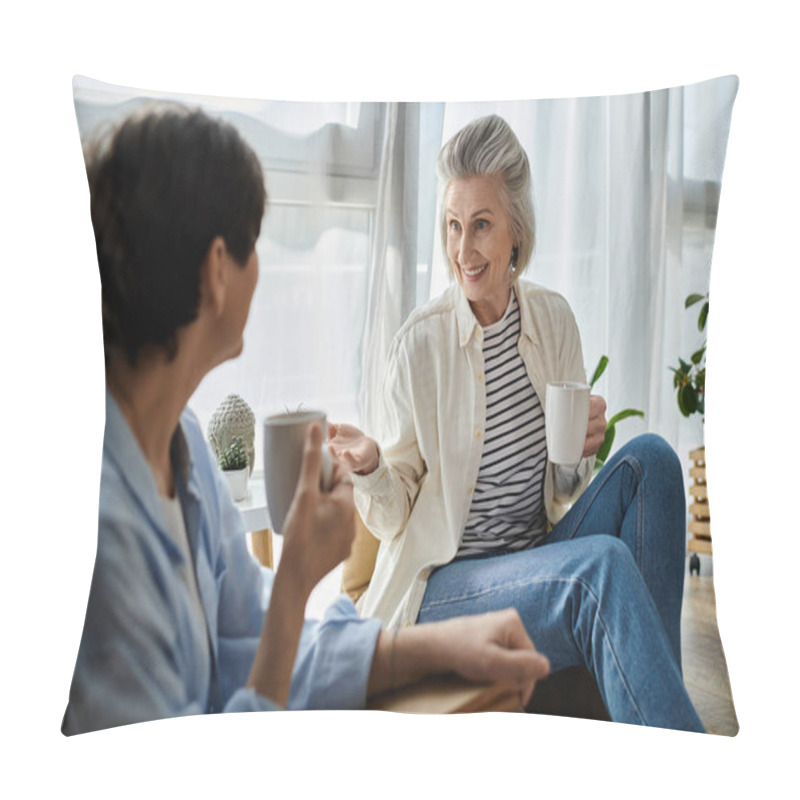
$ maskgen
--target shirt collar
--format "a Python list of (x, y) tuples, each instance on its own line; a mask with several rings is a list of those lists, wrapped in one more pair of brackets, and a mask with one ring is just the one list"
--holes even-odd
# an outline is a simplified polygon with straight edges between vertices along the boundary
[(173, 434), (170, 446), (170, 452), (171, 462), (176, 473), (176, 477), (181, 477), (184, 483), (188, 484), (192, 483), (192, 478), (194, 474), (194, 466), (193, 461), (181, 418)]
[[(516, 280), (513, 287), (517, 300), (520, 316), (521, 337), (526, 339), (534, 345), (535, 341), (533, 333), (535, 329), (530, 304), (523, 302), (522, 294), (523, 288), (521, 279)], [(527, 285), (532, 286), (529, 282)]]
[[(459, 344), (462, 349), (467, 346), (475, 330), (481, 328), (460, 285), (456, 282), (453, 288), (456, 294), (455, 303), (459, 340)], [(520, 311), (520, 320), (523, 336), (531, 340), (531, 336), (526, 332), (532, 329), (528, 310), (520, 300), (518, 281), (514, 281), (513, 288)]]
[[(115, 465), (119, 476), (139, 502), (144, 512), (164, 536), (168, 539), (163, 511), (155, 477), (129, 425), (112, 393), (106, 387), (106, 420), (103, 446), (106, 454)], [(172, 437), (170, 448), (171, 458), (175, 471), (176, 481), (187, 486), (194, 495), (197, 491), (193, 474), (193, 464), (181, 418)]]
[(479, 328), (479, 324), (473, 313), (468, 301), (462, 288), (456, 281), (452, 289), (455, 293), (455, 305), (459, 340), (459, 344), (462, 349), (467, 346), (476, 328)]

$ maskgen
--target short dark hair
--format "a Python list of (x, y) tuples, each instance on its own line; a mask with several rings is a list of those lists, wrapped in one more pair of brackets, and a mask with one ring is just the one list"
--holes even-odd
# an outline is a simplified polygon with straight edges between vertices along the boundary
[(214, 238), (222, 237), (232, 258), (244, 267), (257, 242), (266, 203), (263, 173), (258, 157), (233, 126), (200, 110), (192, 110), (177, 104), (158, 104), (126, 118), (108, 134), (93, 138), (84, 149), (91, 200), (91, 212), (101, 279), (104, 346), (107, 360), (110, 350), (120, 349), (133, 366), (144, 346), (164, 347), (169, 358), (175, 357), (177, 330), (197, 317), (200, 295), (200, 268)]

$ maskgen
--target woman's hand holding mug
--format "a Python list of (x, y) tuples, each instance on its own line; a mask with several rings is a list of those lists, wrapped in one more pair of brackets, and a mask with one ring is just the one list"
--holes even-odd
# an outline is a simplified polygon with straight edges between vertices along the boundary
[(590, 395), (590, 386), (584, 382), (549, 382), (546, 387), (545, 408), (546, 434), (548, 457), (553, 464), (576, 468), (580, 459), (595, 455), (605, 439), (606, 421), (605, 417), (606, 405), (605, 401), (600, 395)]
[(322, 430), (316, 421), (309, 428), (306, 434), (299, 480), (286, 520), (281, 565), (291, 565), (295, 580), (307, 595), (321, 579), (349, 556), (355, 535), (355, 510), (352, 485), (345, 470), (336, 462), (333, 467), (332, 485), (329, 491), (324, 490), (320, 484), (323, 457), (322, 444)]
[(585, 458), (596, 454), (604, 441), (607, 423), (605, 415), (607, 406), (603, 397), (598, 395), (591, 395), (589, 405), (589, 417), (586, 438), (582, 456)]

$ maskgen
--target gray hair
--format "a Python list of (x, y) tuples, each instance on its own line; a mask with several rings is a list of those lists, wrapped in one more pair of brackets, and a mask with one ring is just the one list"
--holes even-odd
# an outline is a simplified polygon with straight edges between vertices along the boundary
[(506, 121), (495, 114), (474, 120), (459, 131), (445, 143), (438, 156), (437, 167), (441, 196), (439, 223), (446, 264), (452, 270), (447, 253), (447, 231), (444, 195), (452, 180), (474, 177), (500, 177), (501, 193), (509, 218), (512, 235), (517, 245), (515, 278), (524, 272), (533, 254), (535, 242), (535, 219), (532, 195), (530, 168), (527, 156), (516, 135)]

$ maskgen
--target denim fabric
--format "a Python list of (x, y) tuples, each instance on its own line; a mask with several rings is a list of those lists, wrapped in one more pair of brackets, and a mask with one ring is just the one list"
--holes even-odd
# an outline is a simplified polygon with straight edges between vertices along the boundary
[(521, 553), (455, 562), (438, 569), (430, 576), (418, 619), (420, 623), (515, 606), (538, 650), (550, 659), (552, 671), (583, 664), (594, 674), (611, 718), (615, 721), (694, 731), (704, 730), (684, 687), (680, 664), (680, 620), (685, 562), (685, 504), (680, 463), (671, 448), (659, 437), (649, 434), (627, 443), (604, 467), (577, 502), (538, 547)]
[(600, 533), (618, 537), (625, 543), (633, 556), (657, 608), (679, 666), (681, 662), (680, 621), (684, 581), (686, 549), (686, 507), (681, 463), (674, 451), (660, 436), (645, 434), (629, 442), (607, 463), (567, 514), (541, 543), (545, 544), (570, 540)]

